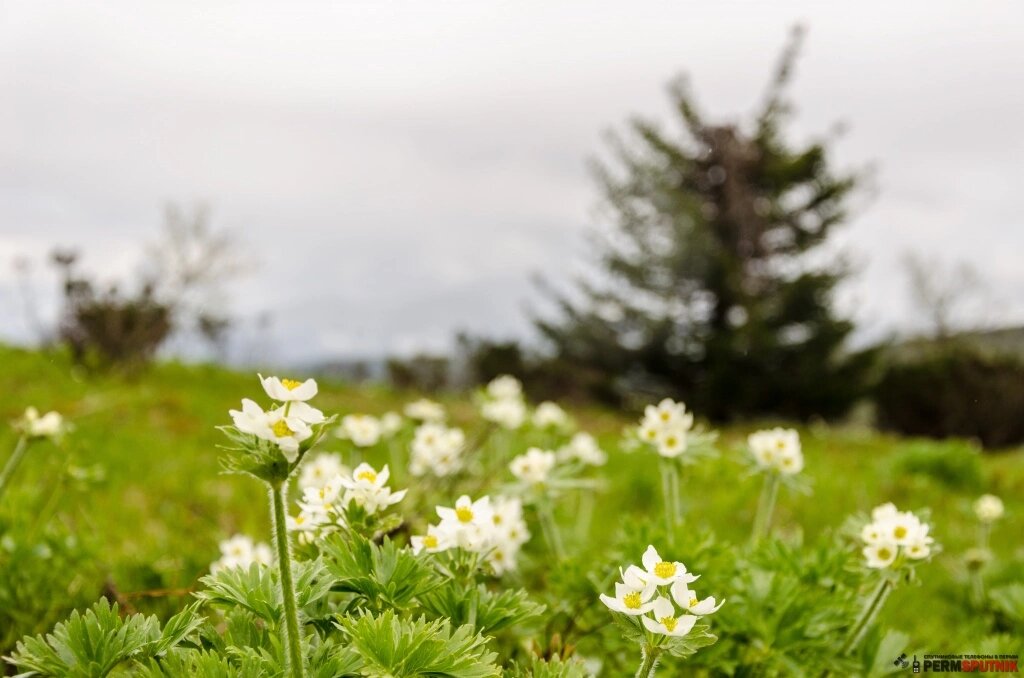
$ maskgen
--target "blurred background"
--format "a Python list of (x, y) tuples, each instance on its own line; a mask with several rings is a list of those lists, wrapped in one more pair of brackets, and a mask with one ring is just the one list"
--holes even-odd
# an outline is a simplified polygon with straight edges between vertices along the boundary
[(996, 448), (1024, 441), (1024, 224), (1017, 195), (1024, 170), (1024, 6), (1015, 0), (980, 5), (960, 2), (859, 3), (855, 8), (807, 2), (321, 3), (3, 3), (0, 12), (0, 340), (69, 355), (83, 370), (137, 374), (156, 358), (278, 368), (428, 391), (463, 389), (505, 372), (518, 375), (534, 398), (557, 397), (629, 407), (667, 394), (713, 419), (857, 417), (909, 434), (969, 436)]

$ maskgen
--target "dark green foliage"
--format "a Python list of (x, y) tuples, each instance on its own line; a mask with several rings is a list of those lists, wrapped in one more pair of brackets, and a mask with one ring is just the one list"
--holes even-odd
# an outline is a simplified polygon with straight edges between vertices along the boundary
[(440, 618), (447, 618), (457, 625), (471, 623), (471, 615), (475, 615), (474, 626), (480, 633), (491, 634), (537, 617), (544, 611), (544, 607), (529, 600), (527, 592), (520, 589), (515, 589), (500, 591), (491, 591), (484, 585), (478, 585), (475, 590), (468, 590), (464, 584), (454, 580), (448, 580), (442, 587), (420, 597), (423, 608)]
[(559, 318), (537, 322), (561, 359), (604, 376), (600, 394), (621, 399), (632, 394), (678, 396), (699, 412), (718, 420), (747, 415), (780, 415), (803, 418), (842, 414), (862, 392), (871, 354), (843, 355), (843, 344), (853, 325), (834, 316), (830, 306), (831, 291), (847, 272), (841, 262), (811, 265), (811, 252), (820, 263), (819, 248), (846, 217), (846, 202), (856, 177), (832, 172), (823, 141), (796, 148), (787, 143), (780, 131), (791, 109), (783, 96), (797, 54), (797, 37), (784, 53), (765, 106), (749, 127), (707, 122), (683, 82), (671, 87), (670, 95), (684, 133), (679, 138), (646, 121), (632, 122), (630, 139), (613, 138), (614, 164), (597, 166), (597, 176), (605, 195), (610, 230), (596, 243), (604, 278), (581, 283), (581, 302), (558, 296)]
[(954, 349), (946, 351), (927, 353), (915, 361), (891, 365), (876, 389), (878, 421), (883, 428), (904, 434), (939, 438), (952, 437), (976, 438), (986, 447), (994, 448), (1010, 446), (1024, 441), (1024, 365), (1015, 359), (980, 355), (966, 349)]

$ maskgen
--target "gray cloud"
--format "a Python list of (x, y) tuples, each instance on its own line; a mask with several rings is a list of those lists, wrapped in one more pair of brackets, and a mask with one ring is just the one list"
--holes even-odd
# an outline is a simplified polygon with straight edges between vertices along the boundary
[(516, 336), (529, 331), (521, 306), (534, 297), (528, 276), (537, 269), (564, 280), (586, 251), (584, 236), (597, 198), (583, 161), (601, 148), (601, 132), (635, 114), (668, 120), (663, 83), (685, 69), (709, 112), (737, 117), (753, 108), (789, 24), (802, 19), (812, 29), (793, 94), (801, 107), (793, 132), (799, 138), (823, 132), (840, 119), (852, 128), (837, 144), (837, 160), (853, 167), (876, 161), (878, 195), (836, 241), (862, 262), (861, 274), (843, 290), (843, 301), (870, 335), (905, 323), (911, 312), (899, 264), (905, 250), (974, 263), (987, 277), (1006, 321), (1024, 320), (1024, 222), (1016, 200), (1024, 155), (1024, 56), (1019, 48), (1024, 10), (1013, 0), (976, 6), (943, 2), (863, 3), (847, 8), (816, 3), (592, 3), (311, 3), (107, 3), (100, 7), (52, 1), (5, 5), (0, 11), (0, 158), (0, 336), (26, 337), (7, 261), (21, 253), (39, 258), (55, 243), (78, 244), (92, 268), (119, 275), (137, 266), (141, 241), (155, 234), (164, 200), (209, 200), (218, 224), (233, 229), (259, 265), (234, 291), (241, 314), (272, 311), (282, 359), (438, 347), (458, 328)]

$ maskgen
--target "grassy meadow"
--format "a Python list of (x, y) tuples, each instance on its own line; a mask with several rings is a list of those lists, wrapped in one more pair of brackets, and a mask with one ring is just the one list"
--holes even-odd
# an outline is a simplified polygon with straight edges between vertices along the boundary
[[(260, 392), (255, 375), (202, 365), (160, 364), (136, 379), (80, 373), (63, 355), (0, 347), (1, 417), (13, 421), (29, 405), (62, 412), (75, 427), (59, 446), (47, 442), (32, 446), (0, 504), (0, 576), (21, 584), (0, 586), (0, 651), (7, 654), (21, 635), (45, 631), (75, 607), (87, 606), (104, 594), (126, 608), (167, 616), (184, 605), (218, 553), (218, 541), (240, 532), (268, 542), (267, 497), (256, 481), (220, 473), (218, 446), (225, 440), (216, 427), (230, 422), (226, 411)], [(963, 553), (975, 543), (978, 525), (970, 506), (981, 493), (995, 493), (1006, 502), (1006, 516), (994, 526), (991, 543), (995, 561), (984, 570), (989, 589), (1020, 581), (1024, 572), (1024, 449), (982, 454), (968, 442), (905, 440), (869, 430), (818, 425), (801, 429), (809, 493), (780, 492), (774, 519), (775, 535), (784, 542), (812, 544), (837, 532), (847, 517), (888, 501), (910, 510), (930, 509), (932, 532), (942, 551), (918, 568), (918, 583), (897, 589), (880, 615), (880, 624), (907, 634), (909, 650), (919, 653), (970, 652), (1005, 626), (996, 613), (970, 610)], [(636, 422), (636, 415), (590, 408), (571, 412), (581, 428), (595, 434), (610, 459), (596, 474), (602, 485), (585, 521), (581, 505), (567, 500), (555, 509), (571, 559), (606, 558), (610, 568), (625, 551), (662, 529), (658, 462), (647, 453), (621, 450), (622, 427)], [(721, 456), (687, 469), (680, 482), (686, 521), (675, 547), (681, 560), (703, 563), (718, 595), (730, 600), (730, 581), (715, 581), (713, 562), (747, 546), (761, 483), (741, 462), (746, 434), (770, 421), (723, 429), (717, 445)], [(323, 381), (315, 404), (329, 414), (398, 412), (417, 395), (377, 387), (355, 387)], [(403, 512), (423, 511), (412, 522), (424, 525), (433, 503), (453, 503), (447, 487), (434, 487), (429, 502), (402, 465), (409, 458), (400, 445), (366, 459), (377, 465), (392, 462), (392, 488), (410, 487), (410, 505)], [(537, 592), (558, 575), (538, 536), (526, 548), (525, 589)], [(585, 653), (602, 611), (592, 610), (578, 617), (597, 621), (585, 630), (537, 628), (541, 640), (555, 630)], [(472, 437), (475, 418), (469, 400), (453, 396), (438, 398)], [(0, 435), (0, 460), (12, 449), (17, 435), (7, 426)], [(346, 449), (341, 441), (329, 436), (321, 445), (327, 451)]]

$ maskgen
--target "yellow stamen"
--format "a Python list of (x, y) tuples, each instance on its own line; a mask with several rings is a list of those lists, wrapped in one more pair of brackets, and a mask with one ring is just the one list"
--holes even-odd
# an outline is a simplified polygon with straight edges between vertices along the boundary
[(893, 534), (896, 539), (901, 539), (906, 537), (908, 531), (906, 527), (901, 525), (894, 528)]
[(694, 597), (690, 599), (689, 603), (689, 607), (695, 607), (698, 603), (698, 598)]
[(660, 417), (663, 422), (667, 422), (669, 421), (671, 417), (671, 413), (667, 411), (663, 411), (660, 413)]
[(366, 480), (372, 483), (376, 481), (377, 475), (374, 471), (370, 470), (365, 470), (356, 475), (357, 479)]
[(305, 522), (305, 518), (304, 516), (300, 514), (300, 515), (296, 516), (294, 520), (297, 525), (301, 525)]
[(288, 379), (281, 379), (281, 383), (287, 390), (291, 391), (297, 388), (302, 385), (302, 382), (296, 380)]
[(673, 632), (677, 625), (677, 619), (673, 617), (664, 617), (659, 620), (669, 632)]
[(278, 437), (289, 437), (293, 432), (283, 419), (276, 422), (272, 427), (272, 432)]
[(467, 507), (459, 507), (455, 509), (455, 511), (457, 517), (460, 522), (467, 523), (472, 522), (474, 515), (471, 509)]
[(880, 560), (888, 560), (891, 556), (891, 550), (884, 548), (882, 548), (877, 551), (877, 555)]
[(655, 575), (663, 579), (671, 577), (676, 573), (676, 565), (673, 563), (663, 561), (656, 564), (654, 571)]
[(640, 609), (642, 602), (640, 593), (635, 591), (625, 595), (623, 598), (623, 604), (630, 609)]
[(502, 524), (502, 516), (496, 513), (493, 517), (493, 521), (495, 525), (499, 525)]
[(438, 540), (436, 536), (432, 535), (427, 535), (423, 537), (422, 543), (425, 548), (436, 548), (438, 545)]

